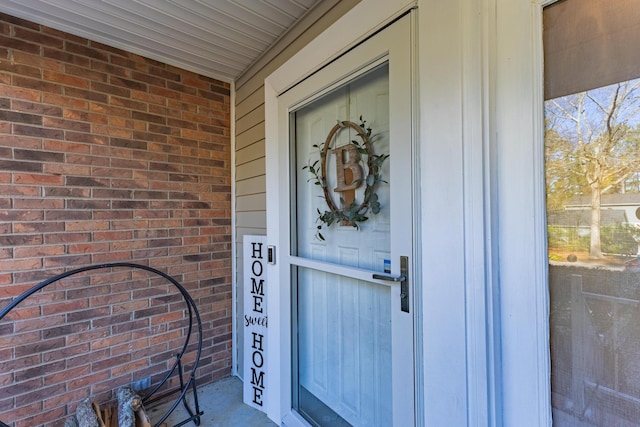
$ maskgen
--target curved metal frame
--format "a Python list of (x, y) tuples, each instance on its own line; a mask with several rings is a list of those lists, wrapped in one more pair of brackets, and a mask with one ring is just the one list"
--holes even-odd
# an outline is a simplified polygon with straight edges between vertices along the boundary
[[(0, 312), (0, 321), (14, 308), (30, 296), (51, 284), (60, 280), (79, 273), (93, 270), (124, 267), (134, 269), (144, 270), (160, 276), (172, 283), (179, 291), (186, 303), (189, 313), (189, 320), (188, 331), (185, 342), (181, 350), (176, 356), (176, 361), (163, 378), (143, 399), (144, 404), (152, 403), (179, 392), (180, 394), (166, 413), (153, 427), (158, 427), (165, 421), (182, 401), (190, 417), (175, 425), (177, 427), (193, 421), (196, 426), (200, 425), (200, 417), (203, 413), (199, 408), (195, 374), (199, 363), (202, 350), (202, 325), (200, 316), (194, 301), (185, 288), (172, 277), (154, 268), (139, 264), (123, 262), (99, 264), (79, 268), (62, 273), (40, 282), (17, 297)], [(183, 377), (183, 368), (181, 360), (187, 349), (193, 330), (193, 322), (194, 316), (197, 323), (198, 333), (197, 354), (187, 382), (185, 383)], [(177, 370), (181, 385), (158, 396), (154, 396)], [(195, 411), (191, 409), (186, 399), (186, 394), (191, 386), (193, 392)], [(0, 427), (10, 427), (1, 421), (0, 421)]]

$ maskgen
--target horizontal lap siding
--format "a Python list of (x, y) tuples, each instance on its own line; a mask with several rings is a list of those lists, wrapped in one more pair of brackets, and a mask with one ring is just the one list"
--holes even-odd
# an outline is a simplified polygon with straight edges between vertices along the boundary
[[(204, 347), (197, 377), (202, 384), (227, 376), (231, 373), (232, 292), (230, 85), (59, 31), (0, 14), (0, 209), (0, 307), (39, 281), (72, 268), (107, 262), (131, 262), (153, 266), (180, 281), (193, 296), (202, 318)], [(170, 298), (166, 285), (128, 275), (97, 274), (77, 283), (74, 291), (56, 289), (35, 297), (29, 308), (16, 313), (15, 322), (0, 321), (0, 420), (17, 426), (60, 425), (79, 400), (90, 395), (108, 399), (112, 390), (147, 376), (156, 379), (185, 332), (175, 324), (182, 318), (184, 308)], [(255, 206), (256, 201), (247, 200), (247, 206)]]

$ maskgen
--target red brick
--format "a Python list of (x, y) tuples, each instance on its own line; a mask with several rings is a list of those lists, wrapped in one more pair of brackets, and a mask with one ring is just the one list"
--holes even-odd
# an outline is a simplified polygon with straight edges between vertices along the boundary
[(92, 125), (92, 130), (94, 125), (97, 126), (108, 123), (108, 117), (104, 115), (83, 111), (69, 109), (65, 109), (63, 115), (67, 119), (78, 121), (90, 122)]
[(111, 126), (107, 124), (92, 124), (92, 133), (108, 136), (124, 139), (128, 139), (132, 138), (132, 131), (128, 129), (124, 129)]
[[(35, 184), (59, 186), (64, 184), (64, 178), (58, 175), (38, 174), (17, 173), (13, 175), (13, 183), (18, 184), (30, 185)], [(55, 205), (58, 208), (62, 207), (59, 203)], [(52, 207), (54, 206), (53, 201), (49, 201), (49, 203), (52, 203)], [(17, 209), (21, 205), (16, 205)], [(42, 206), (43, 208), (46, 206)]]
[[(106, 305), (112, 305), (126, 302), (131, 299), (130, 293), (123, 292), (121, 293), (112, 293), (108, 295), (103, 295), (92, 297), (90, 300), (90, 305), (93, 307), (98, 307)], [(115, 323), (119, 316), (113, 316), (110, 320), (108, 324), (113, 326), (115, 332), (123, 332)], [(123, 316), (126, 316), (126, 320), (128, 321), (130, 317), (128, 313)], [(94, 325), (102, 325), (98, 322), (94, 322)]]
[(119, 252), (121, 253), (130, 250), (146, 248), (146, 243), (143, 239), (138, 241), (117, 241), (110, 243), (110, 252)]
[(40, 51), (40, 46), (36, 43), (32, 43), (12, 37), (0, 36), (0, 45), (5, 46), (3, 47), (14, 49), (18, 51), (28, 52), (34, 54), (38, 54)]
[(132, 239), (132, 231), (128, 231), (122, 231), (94, 232), (93, 235), (95, 241), (124, 241)]
[(70, 391), (78, 389), (83, 387), (90, 386), (94, 385), (111, 377), (108, 371), (103, 371), (82, 377), (77, 377), (70, 380), (66, 383)]
[(64, 96), (56, 94), (46, 93), (43, 96), (43, 102), (47, 104), (55, 105), (61, 107), (65, 107), (72, 108), (80, 110), (88, 110), (89, 104), (85, 99), (81, 98), (76, 98), (69, 96)]
[(12, 261), (8, 261), (0, 260), (0, 271), (4, 270), (5, 271), (12, 270), (10, 271), (25, 270), (30, 270), (37, 269), (42, 267), (42, 261), (36, 258), (34, 259), (25, 259)]
[(133, 171), (131, 171), (131, 177), (128, 176), (128, 173), (123, 173), (120, 177), (124, 178), (132, 178), (130, 179), (112, 179), (111, 182), (112, 187), (117, 188), (129, 188), (133, 189), (136, 188), (140, 188), (140, 181), (133, 179)]
[(68, 322), (74, 322), (92, 319), (111, 315), (111, 311), (108, 307), (104, 307), (96, 308), (95, 307), (90, 309), (78, 311), (69, 312), (66, 314)]
[(105, 104), (104, 102), (91, 102), (89, 106), (90, 111), (106, 115), (111, 116), (126, 118), (131, 118), (131, 111), (125, 108), (122, 108)]
[(120, 230), (135, 229), (148, 228), (148, 221), (140, 220), (133, 220), (131, 221), (113, 221), (111, 225), (111, 230)]
[[(53, 395), (46, 396), (43, 400), (43, 406), (45, 410), (64, 406), (71, 402), (79, 402), (91, 394), (88, 387), (83, 389), (84, 388), (77, 389), (71, 392), (64, 392)], [(69, 375), (67, 378), (73, 378), (88, 374), (89, 373), (79, 369), (77, 371), (73, 370), (68, 370)], [(63, 377), (54, 382), (57, 383), (65, 379), (65, 377)], [(83, 369), (87, 370), (90, 368), (86, 367)]]
[(107, 124), (112, 128), (131, 129), (133, 128), (133, 120), (128, 118), (120, 117), (108, 116)]
[(44, 47), (42, 50), (43, 57), (57, 62), (62, 65), (65, 64), (71, 64), (83, 67), (86, 67), (90, 65), (90, 59), (88, 58), (77, 55), (75, 55), (65, 51)]
[(120, 387), (123, 385), (131, 384), (132, 378), (131, 373), (117, 377), (110, 377), (107, 381), (97, 382), (92, 385), (92, 393), (100, 397), (100, 393), (104, 393), (107, 398), (111, 396), (112, 398), (113, 391)]
[(91, 169), (89, 166), (68, 164), (56, 163), (48, 163), (43, 166), (43, 172), (46, 173), (63, 176), (71, 174), (76, 175), (91, 175)]
[(12, 84), (19, 87), (23, 88), (28, 89), (55, 94), (62, 94), (62, 87), (58, 84), (43, 81), (43, 80), (28, 77), (18, 76), (17, 75), (12, 77)]
[[(94, 361), (91, 366), (92, 372), (97, 372), (103, 370), (111, 370), (111, 375), (120, 375), (125, 372), (129, 372), (134, 365), (130, 364), (131, 360), (131, 354), (122, 354), (117, 356), (105, 359)], [(116, 370), (114, 367), (120, 366), (124, 364), (128, 365), (123, 369)], [(128, 336), (125, 338), (129, 338)]]
[[(207, 381), (231, 372), (230, 326), (231, 322), (231, 195), (230, 190), (229, 85), (87, 40), (0, 14), (0, 35), (9, 36), (5, 20), (10, 20), (22, 38), (14, 43), (26, 49), (14, 52), (14, 63), (0, 64), (0, 106), (6, 126), (0, 126), (0, 158), (8, 168), (0, 168), (0, 209), (7, 212), (0, 227), (1, 267), (14, 273), (0, 275), (0, 298), (16, 295), (39, 281), (69, 268), (90, 263), (129, 260), (159, 267), (183, 282), (199, 305), (207, 334), (200, 373)], [(43, 396), (42, 389), (55, 393), (70, 378), (76, 379), (71, 391), (59, 393), (76, 402), (80, 393), (111, 397), (112, 389), (131, 382), (140, 372), (157, 378), (173, 359), (176, 349), (183, 345), (183, 308), (161, 279), (148, 280), (148, 272), (96, 271), (77, 280), (66, 279), (54, 285), (56, 291), (33, 295), (32, 305), (9, 314), (19, 329), (34, 329), (33, 336), (15, 333), (11, 323), (0, 339), (24, 352), (39, 346), (48, 350), (11, 362), (26, 378), (65, 361), (68, 376), (45, 373), (45, 385), (26, 392), (25, 400), (36, 398), (45, 401), (45, 410), (25, 413), (16, 418), (24, 425), (66, 408), (65, 401)], [(64, 313), (71, 324), (51, 326), (45, 315), (59, 317)], [(63, 337), (67, 345), (58, 349), (45, 347)], [(38, 53), (30, 53), (30, 43), (38, 46)], [(92, 364), (105, 372), (90, 372)], [(45, 426), (56, 425), (57, 420), (47, 420)], [(23, 88), (11, 85), (10, 76)], [(28, 315), (42, 320), (30, 323)], [(151, 366), (142, 358), (154, 358)]]
[[(42, 409), (42, 402), (36, 402), (29, 405), (13, 409), (14, 410), (3, 411), (2, 418), (4, 421), (9, 420), (19, 420), (23, 418), (27, 417), (35, 413), (40, 413)], [(32, 424), (28, 421), (22, 424), (17, 424), (16, 427), (32, 427), (36, 424)]]
[[(33, 426), (42, 425), (46, 422), (50, 422), (52, 420), (56, 420), (60, 423), (64, 421), (62, 418), (66, 416), (68, 411), (63, 407), (55, 408), (51, 410), (42, 412), (42, 413), (20, 420), (20, 423), (24, 422), (24, 425), (29, 427)], [(19, 423), (16, 427), (20, 427)]]
[(199, 78), (199, 76), (195, 75), (185, 75), (183, 78), (183, 83), (188, 86), (193, 86), (202, 89), (209, 89), (211, 85), (207, 82)]
[(64, 222), (36, 222), (20, 223), (14, 222), (14, 231), (20, 233), (45, 233), (64, 232)]
[(17, 226), (18, 221), (42, 221), (43, 217), (41, 212), (34, 210), (10, 209), (12, 210), (0, 211), (0, 221), (10, 221), (13, 226), (13, 231), (16, 233), (22, 233), (24, 232), (21, 228), (23, 224), (19, 223), (20, 227)]
[(76, 154), (80, 153), (87, 154), (90, 152), (91, 146), (88, 144), (70, 142), (66, 141), (52, 140), (45, 140), (42, 148), (52, 151), (58, 151), (72, 153)]
[(92, 89), (84, 89), (73, 87), (64, 86), (63, 91), (64, 95), (69, 97), (76, 98), (80, 98), (85, 99), (89, 101), (94, 101), (90, 104), (99, 103), (104, 104), (108, 103), (108, 95), (106, 94), (97, 92)]
[[(30, 287), (37, 283), (50, 277), (61, 272), (54, 269), (37, 269), (39, 270), (17, 271), (13, 273), (13, 283), (19, 284), (21, 286), (26, 286)], [(0, 294), (2, 291), (0, 288)]]
[[(156, 95), (150, 93), (137, 91), (133, 90), (132, 93), (132, 100), (138, 100), (146, 104), (150, 104), (165, 105), (171, 106), (172, 104), (168, 102), (164, 96)], [(137, 79), (140, 80), (145, 81), (150, 84), (154, 84), (158, 86), (164, 86), (165, 81), (161, 79), (150, 77), (146, 80), (143, 76)], [(139, 72), (135, 76), (142, 76)], [(174, 103), (178, 101), (172, 100)]]
[(133, 311), (143, 309), (148, 307), (148, 302), (143, 300), (142, 301), (138, 300), (140, 301), (136, 301), (120, 304), (113, 307), (113, 314), (132, 313)]
[(65, 225), (65, 230), (73, 232), (80, 231), (88, 231), (109, 230), (109, 221), (68, 221)]
[(40, 101), (41, 93), (36, 90), (32, 90), (15, 86), (11, 86), (5, 85), (0, 84), (0, 96), (5, 96), (9, 98), (15, 98), (22, 99), (35, 102)]
[(44, 126), (52, 128), (62, 129), (74, 131), (79, 132), (91, 132), (91, 125), (88, 123), (77, 121), (62, 119), (58, 118), (54, 118), (44, 117)]
[[(89, 308), (89, 301), (86, 299), (74, 299), (76, 300), (62, 302), (58, 302), (54, 304), (48, 304), (42, 306), (42, 315), (52, 315), (57, 314), (64, 315), (68, 312), (73, 312)], [(69, 318), (70, 321), (77, 320), (74, 316), (74, 319)]]
[(110, 208), (111, 204), (109, 200), (77, 199), (70, 199), (66, 201), (67, 208), (72, 209), (84, 209), (94, 211), (97, 209), (106, 209)]
[[(41, 378), (45, 373), (52, 372), (58, 372), (65, 369), (65, 364), (64, 360), (42, 365), (40, 365), (23, 370), (14, 372), (15, 382), (20, 382), (35, 378)], [(17, 404), (21, 404), (20, 402), (20, 398), (16, 399)], [(29, 401), (24, 403), (30, 403)]]
[(107, 73), (91, 70), (86, 67), (68, 63), (64, 65), (64, 71), (65, 75), (78, 76), (88, 80), (93, 81), (108, 82), (109, 74)]
[(121, 344), (127, 342), (131, 340), (131, 333), (125, 333), (120, 335), (112, 335), (107, 338), (95, 340), (91, 342), (91, 350), (94, 351), (102, 349), (107, 349), (116, 345)]
[(53, 82), (68, 86), (71, 86), (84, 89), (88, 89), (90, 86), (90, 82), (88, 79), (70, 75), (64, 73), (45, 70), (43, 73), (43, 78), (44, 80)]
[(15, 351), (15, 356), (26, 356), (40, 354), (44, 352), (52, 349), (56, 349), (64, 346), (65, 342), (64, 338), (53, 338), (55, 339), (43, 340), (29, 344), (25, 344), (16, 346)]
[(85, 244), (72, 244), (67, 246), (67, 253), (71, 254), (86, 253), (106, 252), (109, 251), (109, 243), (87, 243)]
[(19, 332), (38, 331), (44, 328), (64, 324), (65, 321), (64, 316), (60, 315), (61, 316), (54, 316), (42, 317), (34, 319), (33, 318), (22, 321), (16, 322), (14, 324), (15, 331)]
[(69, 52), (88, 57), (101, 61), (107, 61), (109, 57), (108, 53), (104, 52), (99, 49), (94, 49), (86, 46), (88, 45), (86, 40), (81, 39), (77, 40), (74, 40), (74, 42), (67, 41), (65, 44), (65, 49)]
[(35, 31), (29, 28), (25, 28), (17, 25), (14, 28), (14, 36), (17, 38), (36, 43), (36, 44), (58, 48), (58, 49), (63, 47), (63, 41), (58, 38), (49, 36), (42, 33), (38, 27), (38, 31)]

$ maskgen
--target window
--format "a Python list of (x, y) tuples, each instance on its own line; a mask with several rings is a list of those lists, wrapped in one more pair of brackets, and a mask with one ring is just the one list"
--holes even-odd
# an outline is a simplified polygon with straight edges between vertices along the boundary
[(553, 426), (627, 426), (636, 424), (640, 418), (640, 264), (638, 255), (640, 246), (640, 190), (638, 186), (640, 162), (640, 56), (636, 47), (640, 41), (640, 3), (635, 1), (565, 0), (548, 6), (544, 12), (545, 82), (545, 146), (549, 272)]

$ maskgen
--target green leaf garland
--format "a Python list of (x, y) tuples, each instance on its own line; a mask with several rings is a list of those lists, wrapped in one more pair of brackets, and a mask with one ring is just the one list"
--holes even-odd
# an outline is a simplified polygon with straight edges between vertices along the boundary
[[(350, 121), (340, 121), (332, 128), (323, 144), (316, 144), (312, 146), (318, 150), (320, 158), (301, 167), (310, 173), (311, 177), (307, 182), (312, 182), (316, 185), (321, 186), (328, 209), (323, 211), (317, 209), (318, 217), (316, 221), (322, 223), (317, 225), (316, 237), (320, 240), (325, 240), (322, 231), (323, 226), (329, 227), (336, 223), (353, 227), (359, 230), (359, 224), (368, 220), (368, 213), (377, 214), (382, 210), (376, 190), (379, 182), (387, 182), (382, 179), (381, 171), (383, 163), (389, 158), (389, 154), (374, 154), (372, 143), (371, 128), (366, 126), (366, 122), (360, 115), (360, 125)], [(340, 131), (348, 128), (355, 130), (360, 140), (354, 139), (349, 142), (355, 146), (358, 153), (366, 156), (368, 173), (364, 181), (366, 186), (362, 203), (357, 203), (355, 199), (350, 205), (344, 207), (345, 201), (340, 197), (340, 207), (335, 203), (328, 187), (326, 177), (326, 168), (328, 153), (335, 136)], [(364, 166), (364, 161), (360, 157), (360, 161)]]

